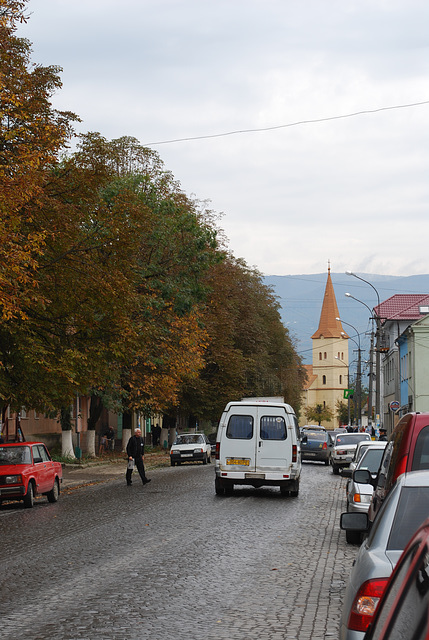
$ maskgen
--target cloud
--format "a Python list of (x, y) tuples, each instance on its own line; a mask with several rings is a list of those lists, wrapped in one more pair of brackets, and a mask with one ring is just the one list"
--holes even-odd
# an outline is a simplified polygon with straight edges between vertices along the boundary
[[(96, 130), (109, 139), (131, 134), (144, 144), (296, 123), (428, 100), (429, 5), (423, 0), (331, 0), (308, 0), (304, 3), (282, 0), (100, 0), (66, 2), (62, 0), (30, 0), (31, 20), (19, 30), (34, 43), (34, 61), (62, 65), (64, 88), (55, 98), (55, 106), (74, 110), (83, 120), (81, 130)], [(265, 273), (309, 273), (323, 271), (329, 257), (334, 265), (357, 270), (368, 262), (376, 273), (397, 274), (428, 272), (426, 253), (429, 152), (429, 104), (283, 128), (153, 146), (187, 192), (212, 201), (214, 209), (225, 212), (222, 222), (233, 252)]]

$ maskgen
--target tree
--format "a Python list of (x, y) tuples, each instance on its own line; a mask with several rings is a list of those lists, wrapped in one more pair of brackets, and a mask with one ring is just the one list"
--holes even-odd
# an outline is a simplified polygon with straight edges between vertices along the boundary
[(317, 422), (318, 426), (323, 422), (331, 422), (334, 416), (332, 410), (328, 407), (318, 403), (317, 405), (306, 407), (304, 410), (305, 415), (308, 420)]

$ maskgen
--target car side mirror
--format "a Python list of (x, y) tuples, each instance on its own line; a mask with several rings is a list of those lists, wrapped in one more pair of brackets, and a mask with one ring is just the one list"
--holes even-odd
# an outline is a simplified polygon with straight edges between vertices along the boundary
[(352, 476), (352, 471), (351, 469), (346, 467), (347, 468), (342, 468), (339, 473), (342, 477), (351, 478)]
[(369, 484), (373, 485), (374, 481), (370, 472), (368, 469), (359, 469), (354, 471), (352, 477), (355, 482), (359, 484)]
[(307, 435), (303, 435), (305, 436), (302, 436), (301, 441), (302, 443), (307, 444), (308, 440), (308, 439)]
[(367, 513), (347, 512), (341, 514), (340, 519), (340, 528), (347, 531), (359, 531), (364, 532), (368, 531), (369, 527), (369, 521)]

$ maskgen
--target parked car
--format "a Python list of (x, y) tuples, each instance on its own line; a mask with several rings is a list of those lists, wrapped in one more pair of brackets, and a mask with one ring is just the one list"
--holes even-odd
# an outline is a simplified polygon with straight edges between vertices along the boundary
[[(362, 469), (368, 470), (372, 477), (375, 479), (377, 475), (383, 455), (386, 442), (378, 442), (376, 446), (367, 447), (364, 452), (354, 472), (349, 468), (344, 469), (339, 473), (343, 476), (349, 478), (346, 488), (347, 512), (354, 512), (367, 513), (368, 511), (373, 491), (372, 485), (368, 484), (361, 484), (355, 480), (355, 471)], [(355, 544), (361, 542), (361, 532), (350, 531), (346, 531), (346, 542)]]
[(329, 465), (330, 453), (333, 443), (330, 434), (325, 430), (321, 430), (309, 428), (305, 428), (301, 438), (301, 460), (325, 462), (325, 465)]
[(374, 614), (374, 618), (365, 635), (365, 640), (429, 640), (429, 518), (416, 532), (401, 556), (393, 572)]
[(304, 426), (300, 428), (303, 430), (311, 430), (316, 431), (314, 430), (325, 431), (326, 433), (326, 428), (321, 425), (304, 425)]
[(60, 492), (60, 484), (62, 480), (62, 467), (61, 463), (53, 461), (44, 443), (38, 442), (21, 442), (17, 443), (5, 443), (0, 445), (0, 505), (3, 501), (16, 500), (22, 500), (26, 508), (32, 508), (37, 495), (46, 495), (49, 502), (57, 502)]
[(384, 448), (387, 444), (387, 442), (370, 440), (364, 440), (359, 442), (357, 446), (352, 460), (348, 468), (352, 471), (356, 468), (360, 459), (367, 449), (368, 447), (375, 446), (380, 446), (380, 445)]
[[(368, 536), (361, 545), (351, 571), (345, 592), (340, 623), (340, 640), (362, 640), (395, 565), (411, 537), (426, 518), (429, 511), (429, 471), (417, 471), (405, 475), (401, 475), (387, 497), (374, 522)], [(347, 531), (368, 531), (369, 527), (368, 513), (342, 513), (340, 524), (341, 528)], [(355, 471), (355, 476), (363, 472)]]
[(206, 435), (202, 433), (184, 433), (177, 436), (170, 450), (170, 456), (171, 466), (179, 465), (183, 462), (195, 461), (199, 461), (206, 464), (211, 462), (211, 445)]
[(210, 443), (211, 447), (211, 454), (214, 458), (216, 451), (216, 444), (217, 432), (210, 433), (207, 437)]
[(349, 465), (352, 460), (358, 443), (364, 440), (371, 440), (369, 434), (365, 433), (344, 433), (335, 435), (334, 445), (331, 452), (330, 458), (330, 462), (334, 474), (338, 474), (340, 469), (341, 468)]
[[(370, 521), (373, 522), (381, 504), (399, 476), (404, 473), (421, 469), (429, 469), (429, 413), (409, 413), (402, 417), (391, 434), (388, 441), (375, 485), (373, 496), (368, 513)], [(371, 482), (371, 478), (367, 478), (367, 482)]]

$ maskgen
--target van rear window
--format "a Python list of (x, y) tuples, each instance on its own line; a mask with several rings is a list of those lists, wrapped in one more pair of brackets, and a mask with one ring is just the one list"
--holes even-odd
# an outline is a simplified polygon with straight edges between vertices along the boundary
[(253, 435), (253, 417), (246, 415), (232, 415), (229, 420), (226, 432), (226, 437), (233, 439), (252, 439)]
[(262, 416), (260, 422), (260, 435), (262, 440), (286, 440), (287, 436), (287, 431), (285, 421), (283, 417), (277, 416)]

